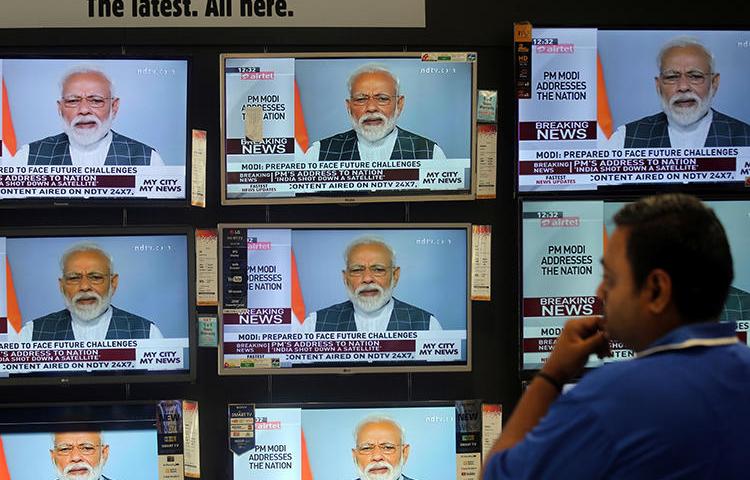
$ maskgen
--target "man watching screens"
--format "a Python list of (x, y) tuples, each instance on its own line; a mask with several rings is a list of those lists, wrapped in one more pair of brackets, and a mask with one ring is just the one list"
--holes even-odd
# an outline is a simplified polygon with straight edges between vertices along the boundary
[(396, 122), (404, 107), (405, 97), (400, 94), (400, 87), (398, 78), (384, 66), (376, 64), (366, 64), (353, 72), (348, 80), (347, 85), (350, 96), (345, 102), (354, 129), (314, 142), (304, 155), (307, 161), (370, 160), (381, 160), (446, 159), (443, 150), (433, 141), (397, 127)]
[(397, 285), (400, 275), (400, 267), (396, 265), (395, 253), (389, 245), (377, 237), (361, 237), (350, 243), (345, 251), (345, 268), (342, 272), (343, 281), (349, 297), (348, 301), (319, 310), (310, 314), (299, 328), (305, 331), (375, 331), (398, 330), (440, 330), (441, 326), (436, 318), (429, 312), (394, 298), (393, 291)]
[(750, 145), (750, 125), (715, 110), (711, 106), (720, 82), (720, 75), (716, 70), (713, 54), (696, 39), (681, 37), (666, 43), (657, 55), (657, 65), (659, 72), (655, 79), (656, 90), (662, 105), (663, 112), (620, 126), (606, 143), (608, 148), (634, 148), (657, 147), (691, 148)]
[(49, 452), (56, 472), (58, 480), (111, 480), (102, 473), (107, 461), (109, 453), (109, 445), (104, 443), (101, 432), (60, 432), (54, 434), (52, 447)]
[(358, 423), (354, 433), (355, 447), (351, 450), (355, 466), (359, 474), (358, 480), (414, 480), (401, 473), (410, 453), (410, 446), (405, 441), (405, 434), (403, 428), (391, 418), (383, 416), (368, 416)]
[(61, 80), (61, 96), (57, 103), (58, 111), (63, 123), (63, 133), (36, 141), (22, 147), (14, 157), (13, 163), (21, 165), (73, 165), (90, 166), (113, 165), (140, 165), (163, 166), (164, 162), (158, 152), (154, 148), (115, 132), (111, 127), (119, 109), (120, 99), (116, 97), (112, 82), (105, 73), (94, 68), (83, 67), (72, 70)]
[[(712, 210), (693, 197), (678, 194), (649, 197), (626, 206), (614, 216), (616, 227), (606, 245), (603, 258), (604, 276), (596, 292), (604, 303), (604, 316), (569, 320), (539, 374), (529, 385), (486, 461), (484, 479), (547, 478), (746, 478), (747, 470), (745, 446), (750, 438), (750, 417), (736, 414), (750, 403), (750, 349), (737, 340), (734, 323), (718, 323), (733, 276), (732, 258), (724, 229)], [(578, 376), (591, 353), (606, 354), (610, 338), (637, 352), (634, 360), (609, 363), (587, 374), (575, 387), (561, 396), (561, 386)]]
[(111, 301), (119, 282), (119, 276), (114, 270), (114, 264), (109, 254), (93, 243), (80, 243), (72, 246), (61, 256), (60, 265), (62, 274), (58, 281), (66, 308), (26, 323), (22, 328), (20, 334), (20, 341), (59, 340), (85, 340), (163, 338), (161, 332), (154, 323), (141, 317), (112, 306)]

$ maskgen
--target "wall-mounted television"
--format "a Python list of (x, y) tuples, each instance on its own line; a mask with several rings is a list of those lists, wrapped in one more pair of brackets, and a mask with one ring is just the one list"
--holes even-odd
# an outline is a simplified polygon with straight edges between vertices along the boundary
[(475, 167), (476, 53), (413, 53), (221, 54), (221, 113), (222, 204), (315, 203), (374, 201), (459, 200), (475, 198)]
[(184, 204), (186, 199), (188, 130), (188, 59), (96, 58), (37, 58), (0, 58), (0, 73), (2, 77), (2, 112), (0, 116), (2, 153), (0, 157), (0, 205), (97, 203), (110, 204), (158, 202), (166, 204)]
[(524, 192), (602, 190), (612, 192), (623, 192), (669, 184), (701, 191), (711, 188), (733, 191), (743, 190), (750, 177), (750, 100), (745, 92), (745, 80), (750, 74), (748, 33), (743, 31), (609, 30), (593, 28), (534, 28), (530, 50), (531, 62), (530, 97), (518, 99), (518, 190)]
[[(477, 401), (452, 402), (404, 402), (399, 404), (363, 405), (321, 404), (258, 406), (253, 410), (255, 433), (254, 445), (232, 449), (232, 471), (234, 480), (302, 480), (315, 478), (335, 480), (349, 480), (353, 478), (380, 478), (453, 479), (468, 478), (470, 468), (478, 472), (481, 461), (481, 404)], [(380, 453), (387, 448), (387, 454)]]
[(107, 228), (103, 227), (55, 229), (0, 229), (0, 279), (0, 346), (0, 385), (25, 383), (42, 384), (191, 380), (195, 368), (194, 301), (194, 239), (190, 227), (148, 227)]
[(33, 480), (43, 478), (138, 478), (146, 480), (159, 479), (158, 446), (156, 419), (156, 403), (140, 404), (67, 404), (63, 405), (41, 404), (7, 406), (0, 409), (0, 472), (8, 474), (4, 478), (16, 480)]
[(318, 225), (220, 224), (220, 324), (219, 373), (223, 375), (397, 371), (468, 371), (471, 366), (471, 331), (469, 291), (470, 226), (466, 224), (322, 224)]
[[(572, 317), (603, 314), (603, 304), (594, 294), (603, 276), (600, 262), (607, 237), (615, 228), (612, 218), (626, 202), (594, 200), (567, 201), (552, 200), (548, 201), (523, 201), (522, 206), (522, 292), (522, 332), (521, 336), (522, 370), (540, 369), (550, 352), (567, 319)], [(727, 233), (734, 262), (735, 277), (720, 321), (737, 321), (737, 336), (747, 344), (747, 334), (750, 329), (750, 254), (745, 247), (750, 236), (750, 200), (717, 200), (706, 202), (716, 213)], [(614, 340), (610, 345), (613, 356), (601, 360), (592, 355), (586, 367), (592, 367), (607, 361), (631, 358), (635, 354)]]

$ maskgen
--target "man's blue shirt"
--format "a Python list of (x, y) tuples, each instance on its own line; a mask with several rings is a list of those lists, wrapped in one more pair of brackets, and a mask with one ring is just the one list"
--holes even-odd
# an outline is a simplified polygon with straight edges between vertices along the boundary
[(493, 456), (487, 463), (485, 480), (514, 479), (717, 479), (750, 479), (750, 463), (747, 459), (750, 444), (750, 347), (737, 343), (721, 345), (736, 338), (734, 322), (687, 325), (674, 330), (645, 349), (654, 353), (628, 361), (607, 364), (586, 375), (577, 386), (557, 400), (537, 426), (516, 446)]

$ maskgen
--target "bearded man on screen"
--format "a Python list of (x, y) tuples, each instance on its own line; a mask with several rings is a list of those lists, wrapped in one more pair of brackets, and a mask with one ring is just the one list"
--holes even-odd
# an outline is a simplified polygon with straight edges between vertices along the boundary
[(446, 159), (444, 152), (434, 141), (397, 127), (396, 123), (404, 107), (405, 98), (400, 91), (400, 84), (398, 78), (382, 64), (366, 64), (354, 71), (350, 76), (347, 83), (349, 95), (345, 102), (352, 126), (351, 130), (314, 142), (306, 152), (305, 157), (308, 161), (385, 160)]
[(120, 98), (115, 96), (114, 87), (108, 76), (98, 69), (87, 67), (80, 67), (69, 72), (61, 81), (61, 96), (57, 103), (58, 110), (63, 126), (63, 133), (32, 142), (20, 148), (14, 159), (14, 163), (21, 165), (78, 165), (86, 166), (123, 165), (164, 166), (163, 160), (154, 148), (115, 132), (111, 128), (120, 106)]
[(94, 340), (163, 338), (162, 333), (154, 323), (139, 316), (113, 306), (111, 300), (119, 285), (119, 274), (114, 271), (114, 264), (110, 255), (95, 243), (80, 243), (72, 246), (63, 254), (60, 261), (61, 275), (58, 282), (66, 308), (39, 318), (25, 324), (21, 329), (20, 341), (67, 340)]
[(52, 447), (49, 452), (56, 472), (58, 480), (112, 480), (102, 474), (108, 458), (109, 452), (109, 445), (105, 444), (101, 432), (59, 432), (54, 434)]
[(352, 450), (352, 455), (355, 467), (359, 474), (358, 480), (414, 480), (402, 473), (410, 452), (410, 445), (405, 442), (405, 431), (395, 420), (385, 416), (372, 416), (367, 417), (360, 421), (355, 430), (355, 446)]
[(750, 125), (710, 108), (719, 87), (720, 75), (717, 71), (713, 54), (697, 40), (682, 36), (664, 44), (657, 57), (658, 74), (655, 78), (655, 84), (662, 106), (663, 112), (620, 126), (605, 145), (611, 148), (694, 148), (750, 145)]
[(349, 300), (311, 313), (297, 328), (304, 331), (364, 331), (409, 330), (442, 330), (438, 321), (431, 313), (393, 297), (393, 291), (397, 286), (400, 276), (400, 267), (396, 265), (395, 251), (384, 241), (375, 236), (366, 236), (356, 239), (347, 246), (344, 255), (346, 264), (342, 276)]

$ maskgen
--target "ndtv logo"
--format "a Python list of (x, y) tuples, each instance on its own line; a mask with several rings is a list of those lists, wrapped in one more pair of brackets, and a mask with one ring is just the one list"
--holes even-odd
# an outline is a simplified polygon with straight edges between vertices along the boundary
[(559, 218), (544, 218), (540, 220), (540, 226), (545, 228), (554, 227), (580, 227), (580, 217), (561, 217)]
[(559, 44), (555, 45), (536, 45), (535, 50), (537, 54), (571, 54), (575, 53), (575, 48), (574, 44)]

